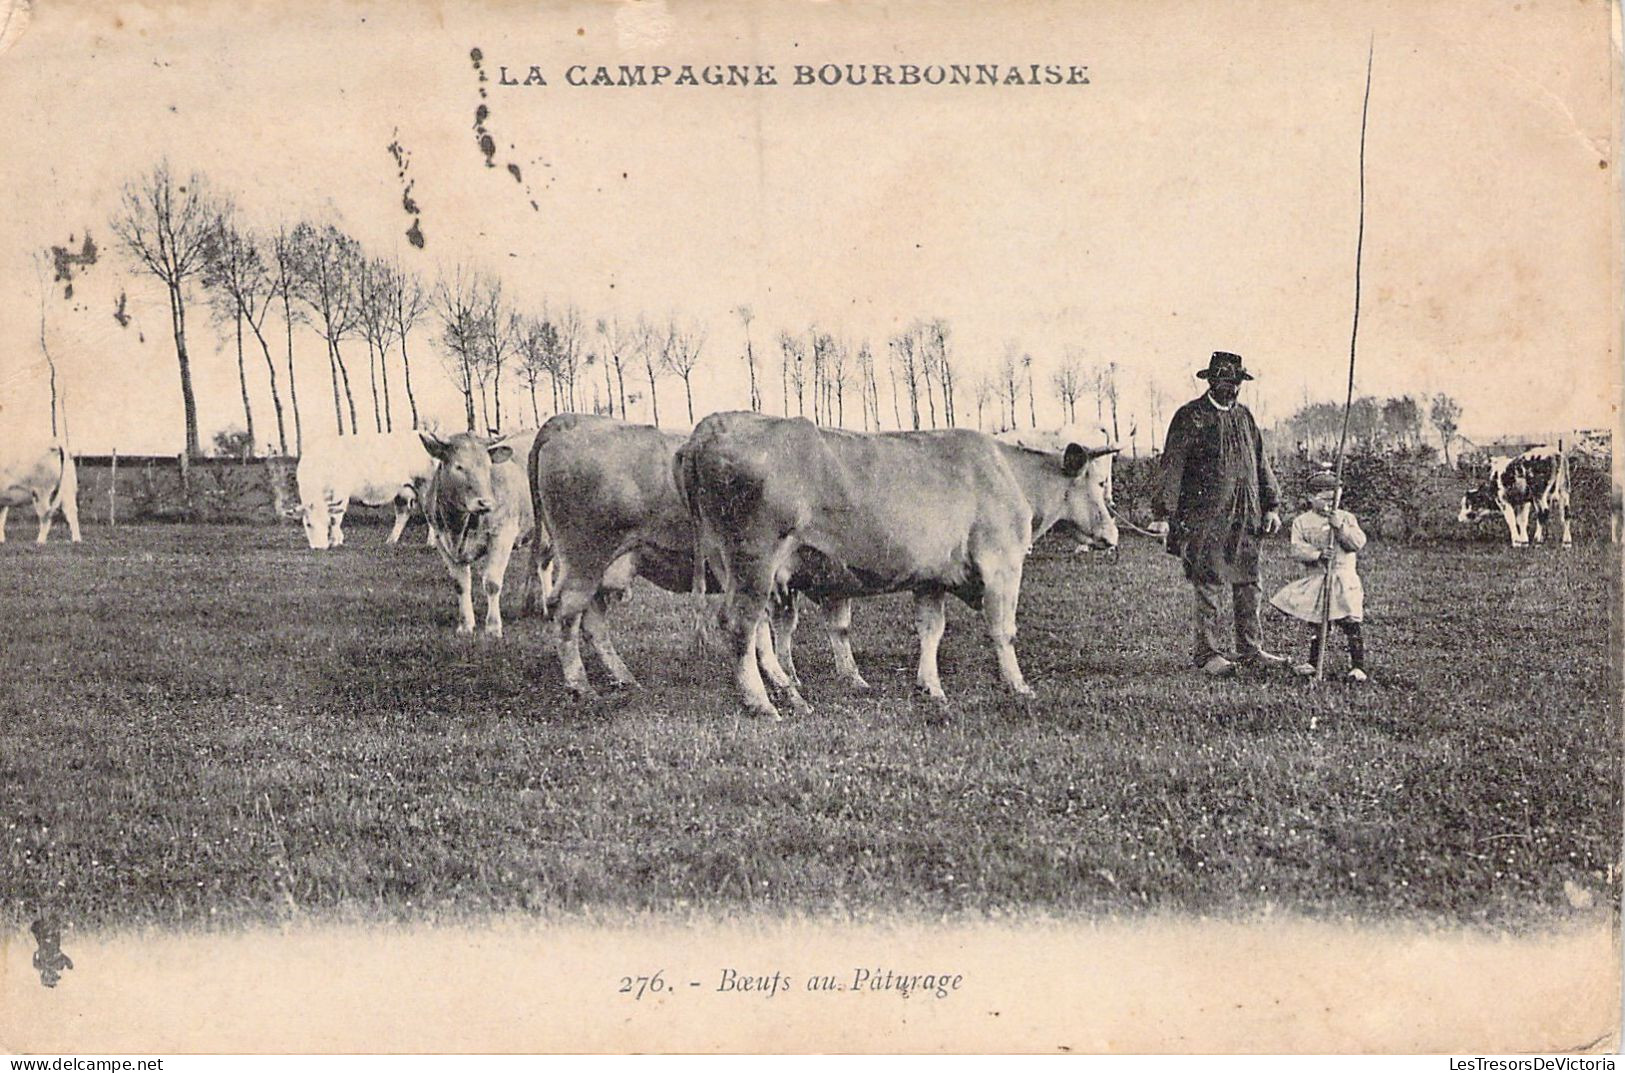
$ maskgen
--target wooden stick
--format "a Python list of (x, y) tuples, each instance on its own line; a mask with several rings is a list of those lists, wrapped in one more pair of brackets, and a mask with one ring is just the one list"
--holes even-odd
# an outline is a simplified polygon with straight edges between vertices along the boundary
[[(1374, 33), (1368, 46), (1368, 68), (1362, 110), (1359, 164), (1359, 216), (1356, 253), (1353, 322), (1350, 341), (1347, 392), (1335, 468), (1337, 483), (1333, 501), (1333, 518), (1340, 507), (1343, 489), (1342, 480), (1355, 376), (1355, 363), (1361, 292), (1361, 273), (1365, 216), (1365, 148), (1374, 47)], [(1319, 642), (1314, 676), (1316, 680), (1323, 680), (1328, 647), (1331, 604), (1331, 576), (1336, 540), (1335, 532), (1328, 528), (1328, 543), (1321, 593), (1321, 619), (1319, 627)]]

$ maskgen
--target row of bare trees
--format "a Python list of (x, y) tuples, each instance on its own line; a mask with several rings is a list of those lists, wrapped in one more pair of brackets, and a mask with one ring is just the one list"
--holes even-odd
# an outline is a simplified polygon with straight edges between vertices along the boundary
[[(587, 411), (662, 422), (661, 385), (681, 381), (688, 420), (694, 422), (693, 377), (706, 348), (705, 328), (679, 319), (613, 316), (588, 319), (577, 307), (524, 309), (498, 278), (460, 266), (428, 287), (397, 262), (368, 256), (358, 241), (329, 223), (256, 230), (246, 224), (230, 198), (215, 195), (197, 173), (180, 183), (162, 163), (125, 187), (112, 227), (126, 253), (166, 288), (184, 405), (187, 454), (198, 455), (198, 420), (187, 340), (187, 297), (192, 283), (201, 283), (216, 324), (233, 335), (248, 444), (259, 444), (248, 376), (250, 346), (264, 362), (276, 424), (276, 443), (283, 453), (302, 450), (303, 430), (294, 357), (294, 326), (304, 324), (325, 342), (336, 432), (392, 431), (399, 420), (422, 423), (412, 377), (410, 339), (427, 316), (438, 322), (441, 365), (463, 400), (466, 427), (500, 429), (515, 415), (504, 411), (504, 389), (516, 385), (530, 405), (518, 419), (540, 424), (546, 412)], [(883, 428), (888, 395), (890, 425), (897, 428), (953, 427), (969, 416), (949, 323), (936, 317), (917, 321), (888, 338), (883, 352), (819, 327), (777, 333), (780, 412), (835, 426)], [(1011, 342), (994, 371), (969, 382), (978, 427), (1037, 425), (1039, 380), (1032, 355)], [(1070, 350), (1046, 380), (1068, 422), (1077, 422), (1079, 405), (1093, 392), (1097, 421), (1119, 439), (1120, 375), (1116, 361), (1086, 367), (1080, 351)], [(765, 410), (771, 372), (755, 347), (750, 306), (734, 310), (744, 330), (750, 408)], [(369, 362), (364, 386), (352, 374), (351, 363), (363, 345)], [(398, 368), (408, 415), (399, 414), (394, 367)], [(1153, 389), (1151, 420), (1160, 427), (1161, 396)], [(273, 357), (273, 308), (283, 330)]]
[[(411, 425), (421, 421), (412, 381), (408, 339), (428, 307), (423, 285), (397, 263), (367, 257), (356, 240), (331, 225), (304, 223), (271, 231), (247, 227), (231, 198), (214, 194), (200, 174), (178, 182), (165, 162), (127, 185), (110, 226), (134, 263), (165, 285), (180, 376), (187, 456), (199, 455), (198, 418), (187, 337), (187, 298), (193, 281), (202, 285), (214, 321), (233, 330), (248, 444), (259, 443), (247, 376), (246, 336), (251, 336), (265, 363), (276, 422), (277, 444), (282, 453), (302, 451), (303, 425), (294, 358), (294, 327), (307, 323), (326, 344), (337, 433), (354, 435), (362, 426), (344, 346), (358, 339), (366, 346), (373, 431), (392, 431), (397, 417), (390, 374), (391, 351), (398, 352)], [(270, 311), (279, 308), (283, 330), (282, 371), (272, 354)], [(284, 407), (280, 372), (285, 371), (289, 405)], [(292, 411), (293, 441), (288, 434), (288, 411)]]

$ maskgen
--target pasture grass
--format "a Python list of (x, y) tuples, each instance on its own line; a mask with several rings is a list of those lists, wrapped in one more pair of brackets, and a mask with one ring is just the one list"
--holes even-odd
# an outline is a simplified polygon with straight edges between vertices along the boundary
[[(1186, 914), (1241, 917), (1279, 909), (1323, 917), (1529, 927), (1619, 900), (1621, 738), (1616, 549), (1372, 545), (1364, 555), (1372, 685), (1306, 685), (1284, 674), (1210, 682), (1187, 668), (1190, 596), (1174, 561), (1147, 541), (1126, 544), (1117, 563), (1043, 547), (1029, 562), (1016, 645), (1037, 700), (1005, 696), (977, 615), (952, 601), (940, 661), (952, 711), (913, 698), (913, 610), (907, 596), (858, 604), (853, 649), (873, 691), (865, 696), (837, 687), (816, 612), (804, 612), (797, 654), (814, 715), (772, 723), (742, 716), (723, 656), (691, 651), (692, 601), (641, 585), (612, 615), (621, 651), (646, 688), (579, 704), (564, 691), (547, 623), (518, 614), (519, 555), (509, 577), (508, 636), (499, 643), (454, 636), (454, 592), (416, 524), (396, 549), (364, 526), (336, 553), (310, 553), (292, 527), (154, 525), (87, 529), (84, 545), (0, 546), (0, 913), (9, 927), (51, 911), (81, 927), (220, 927), (304, 919), (439, 922), (507, 911), (583, 914), (760, 912), (824, 917)], [(1301, 635), (1271, 614), (1271, 647), (1301, 654)], [(1281, 552), (1267, 552), (1266, 593), (1291, 575)]]

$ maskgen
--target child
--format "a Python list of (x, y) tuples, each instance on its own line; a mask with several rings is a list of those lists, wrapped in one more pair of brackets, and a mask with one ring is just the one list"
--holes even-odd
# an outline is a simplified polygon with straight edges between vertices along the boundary
[(1363, 588), (1356, 567), (1357, 554), (1367, 540), (1352, 512), (1332, 509), (1339, 481), (1328, 468), (1315, 473), (1307, 483), (1310, 509), (1296, 516), (1291, 525), (1290, 557), (1304, 565), (1307, 575), (1286, 585), (1273, 595), (1270, 602), (1278, 609), (1309, 624), (1309, 652), (1307, 661), (1293, 668), (1299, 675), (1313, 675), (1320, 656), (1319, 632), (1326, 590), (1326, 563), (1329, 555), (1332, 563), (1329, 580), (1330, 620), (1341, 628), (1348, 640), (1351, 668), (1346, 676), (1353, 682), (1367, 682), (1361, 626), (1363, 615)]

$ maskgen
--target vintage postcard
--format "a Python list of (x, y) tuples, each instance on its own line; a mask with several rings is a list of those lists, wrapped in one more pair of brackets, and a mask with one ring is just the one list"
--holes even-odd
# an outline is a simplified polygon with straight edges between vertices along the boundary
[(781, 3), (0, 0), (0, 899), (0, 1049), (21, 1054), (470, 1052), (1611, 1053), (1620, 1047), (1620, 30), (1617, 4), (1371, 0)]

